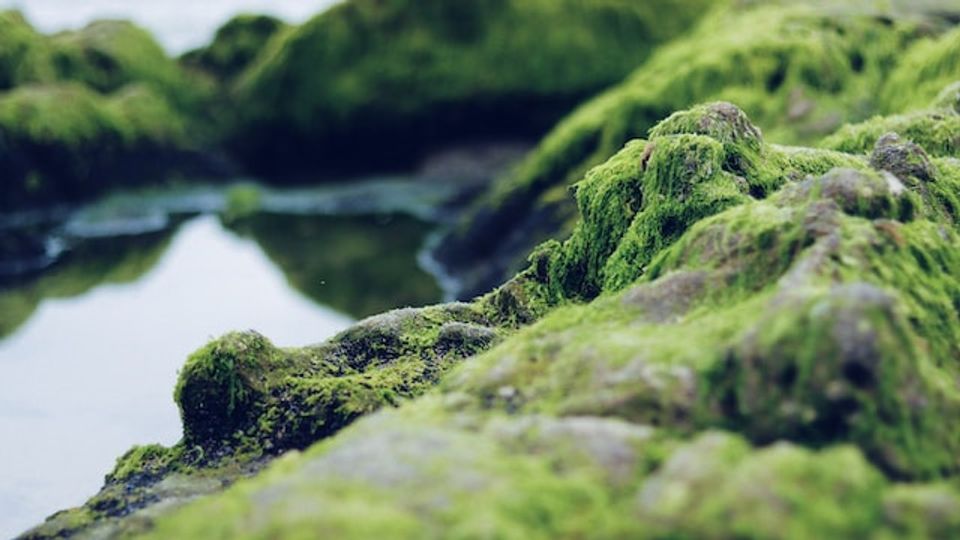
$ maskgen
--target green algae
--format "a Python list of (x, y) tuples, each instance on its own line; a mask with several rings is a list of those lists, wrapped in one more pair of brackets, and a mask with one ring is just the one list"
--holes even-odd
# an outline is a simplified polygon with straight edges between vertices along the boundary
[[(891, 484), (872, 468), (855, 447), (845, 446), (817, 452), (784, 443), (756, 450), (737, 435), (710, 431), (691, 440), (671, 439), (648, 427), (598, 418), (486, 418), (448, 412), (422, 404), (415, 411), (377, 415), (358, 424), (339, 438), (305, 453), (284, 458), (258, 478), (240, 484), (223, 494), (159, 519), (148, 538), (265, 537), (293, 538), (318, 530), (344, 538), (365, 538), (378, 533), (401, 538), (554, 538), (558, 537), (623, 538), (886, 538), (912, 533), (919, 539), (934, 531), (955, 535), (957, 524), (945, 510), (957, 509), (957, 495), (947, 488)], [(619, 473), (619, 487), (597, 480)], [(589, 441), (602, 441), (609, 453)]]
[[(0, 161), (6, 168), (2, 206), (23, 208), (51, 201), (76, 200), (102, 192), (107, 188), (146, 182), (157, 176), (149, 171), (162, 166), (163, 156), (188, 150), (187, 120), (160, 95), (146, 86), (130, 86), (109, 97), (103, 96), (78, 83), (57, 83), (48, 85), (23, 86), (0, 96), (0, 127), (4, 134), (0, 152)], [(127, 175), (128, 169), (135, 167), (142, 171), (139, 175)]]
[(907, 113), (888, 116), (878, 116), (864, 122), (845, 126), (822, 141), (821, 146), (836, 150), (853, 153), (864, 153), (870, 151), (883, 135), (894, 133), (922, 147), (929, 155), (937, 157), (951, 157), (960, 154), (960, 100), (957, 95), (958, 82), (941, 89), (939, 97), (926, 108)]

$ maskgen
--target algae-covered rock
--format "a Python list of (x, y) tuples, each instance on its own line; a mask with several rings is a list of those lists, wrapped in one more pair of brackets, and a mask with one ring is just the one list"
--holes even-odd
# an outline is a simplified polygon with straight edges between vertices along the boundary
[[(786, 443), (758, 450), (733, 433), (709, 432), (689, 441), (669, 438), (649, 427), (592, 417), (551, 420), (539, 417), (483, 419), (469, 414), (449, 413), (430, 403), (405, 413), (389, 412), (366, 419), (335, 440), (282, 460), (258, 478), (156, 520), (150, 538), (270, 537), (293, 538), (313, 530), (343, 538), (368, 538), (381, 535), (397, 538), (503, 537), (534, 538), (892, 538), (900, 534), (957, 534), (957, 522), (944, 512), (957, 508), (958, 495), (947, 487), (890, 484), (854, 447), (844, 446), (817, 452)], [(613, 470), (621, 474), (616, 481), (604, 481)]]
[(334, 7), (270, 43), (251, 68), (238, 80), (235, 99), (243, 105), (236, 128), (229, 133), (234, 149), (256, 169), (274, 174), (312, 167), (330, 168), (362, 162), (367, 167), (385, 164), (395, 167), (414, 163), (425, 149), (452, 141), (501, 135), (515, 137), (540, 133), (583, 98), (619, 80), (649, 54), (651, 48), (680, 33), (699, 16), (710, 2), (703, 0), (657, 0), (652, 2), (553, 0), (407, 0), (387, 2), (353, 0)]
[[(590, 168), (608, 159), (629, 139), (646, 137), (651, 126), (676, 111), (707, 100), (734, 100), (763, 130), (768, 141), (789, 144), (810, 143), (832, 132), (846, 122), (859, 121), (885, 110), (877, 92), (902, 58), (904, 49), (923, 35), (944, 27), (943, 18), (923, 13), (938, 11), (938, 3), (890, 2), (879, 8), (876, 2), (808, 2), (764, 2), (718, 3), (694, 31), (659, 48), (646, 63), (637, 68), (625, 81), (584, 104), (557, 125), (515, 171), (502, 177), (440, 245), (437, 256), (464, 279), (462, 295), (468, 297), (500, 284), (524, 265), (524, 255), (542, 240), (568, 235), (576, 218), (569, 197), (564, 196), (567, 186), (579, 180)], [(477, 261), (493, 261), (490, 271), (476, 272)], [(910, 62), (904, 62), (902, 70), (910, 70)]]
[(327, 342), (310, 347), (281, 349), (256, 332), (232, 333), (212, 342), (190, 356), (180, 373), (174, 394), (183, 422), (183, 439), (171, 449), (155, 445), (135, 448), (119, 459), (102, 490), (82, 507), (52, 516), (47, 523), (28, 533), (26, 538), (44, 538), (77, 533), (108, 536), (151, 524), (154, 517), (199, 496), (222, 490), (225, 486), (260, 470), (266, 463), (286, 451), (302, 449), (339, 431), (360, 417), (385, 407), (394, 407), (429, 390), (443, 374), (465, 358), (489, 348), (501, 338), (502, 331), (492, 325), (477, 307), (465, 304), (450, 304), (431, 308), (398, 310), (363, 320)]
[(56, 67), (59, 79), (79, 82), (102, 93), (110, 93), (134, 82), (146, 84), (169, 99), (183, 102), (190, 99), (189, 94), (194, 90), (185, 74), (147, 31), (127, 21), (113, 20), (102, 20), (94, 22), (79, 30), (60, 33), (49, 37), (53, 63)]

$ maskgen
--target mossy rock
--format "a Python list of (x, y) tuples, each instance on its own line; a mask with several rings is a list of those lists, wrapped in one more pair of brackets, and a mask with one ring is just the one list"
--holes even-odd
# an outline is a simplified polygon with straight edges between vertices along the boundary
[(960, 74), (957, 74), (958, 80), (942, 89), (936, 98), (925, 108), (902, 114), (887, 116), (878, 116), (861, 123), (846, 125), (821, 143), (823, 147), (851, 153), (865, 153), (871, 151), (876, 143), (883, 137), (889, 134), (894, 134), (922, 147), (932, 157), (955, 157), (960, 155)]
[[(550, 241), (530, 255), (528, 269), (474, 303), (394, 312), (368, 319), (319, 346), (281, 350), (254, 333), (230, 334), (191, 356), (178, 381), (177, 398), (184, 419), (184, 440), (173, 448), (137, 448), (121, 459), (103, 491), (81, 508), (60, 514), (27, 537), (45, 538), (65, 531), (155, 537), (290, 537), (317, 530), (347, 538), (384, 534), (396, 537), (799, 538), (928, 538), (959, 535), (960, 494), (953, 483), (960, 473), (960, 389), (960, 278), (960, 227), (954, 207), (960, 188), (960, 166), (896, 136), (881, 138), (870, 156), (769, 145), (742, 110), (728, 103), (712, 103), (679, 112), (652, 130), (650, 140), (633, 142), (576, 186), (583, 218), (567, 242)], [(303, 451), (288, 454), (263, 470), (265, 463), (289, 448)], [(221, 487), (253, 474), (220, 494)], [(193, 504), (188, 497), (215, 493)]]
[(50, 47), (45, 38), (34, 29), (19, 11), (0, 11), (0, 91), (5, 91), (22, 84), (52, 81), (56, 75), (50, 56)]
[(403, 413), (383, 413), (364, 420), (337, 439), (299, 455), (289, 456), (253, 480), (153, 521), (147, 538), (273, 537), (295, 538), (310, 530), (345, 538), (367, 538), (384, 535), (394, 538), (504, 537), (509, 538), (828, 538), (923, 538), (958, 534), (960, 498), (948, 485), (893, 484), (869, 464), (855, 447), (841, 446), (818, 452), (787, 443), (757, 449), (735, 434), (713, 430), (689, 440), (668, 438), (656, 429), (604, 418), (486, 417), (452, 412), (428, 401)]
[(246, 14), (235, 16), (218, 29), (212, 42), (204, 47), (185, 53), (181, 59), (181, 64), (210, 73), (222, 82), (228, 83), (247, 68), (267, 47), (269, 41), (277, 35), (288, 30), (289, 26), (279, 19), (266, 15)]
[[(874, 2), (838, 2), (718, 3), (693, 31), (659, 48), (646, 63), (637, 68), (626, 80), (585, 103), (558, 124), (514, 171), (500, 178), (445, 239), (437, 252), (440, 259), (471, 280), (464, 284), (463, 297), (470, 297), (502, 282), (523, 266), (525, 254), (541, 241), (569, 234), (575, 221), (571, 198), (563, 196), (565, 188), (580, 179), (590, 168), (606, 161), (630, 139), (647, 137), (648, 130), (671, 113), (706, 100), (735, 101), (764, 132), (766, 140), (783, 144), (808, 144), (828, 135), (846, 122), (856, 122), (885, 111), (877, 93), (902, 58), (903, 50), (926, 34), (939, 31), (947, 24), (938, 15), (925, 15), (940, 6), (896, 1), (881, 9)], [(480, 259), (500, 262), (489, 275), (471, 275), (471, 270)], [(522, 240), (502, 241), (523, 234)]]
[(60, 33), (51, 37), (52, 58), (60, 79), (79, 82), (102, 93), (110, 93), (134, 82), (142, 82), (169, 96), (181, 90), (186, 85), (183, 74), (155, 40), (147, 31), (127, 21), (115, 20), (102, 20), (94, 22), (79, 30)]
[(353, 0), (337, 5), (298, 28), (271, 41), (252, 67), (237, 80), (235, 100), (243, 105), (237, 125), (228, 134), (236, 154), (245, 157), (256, 170), (274, 174), (319, 167), (388, 165), (394, 168), (414, 164), (425, 149), (452, 141), (505, 134), (514, 137), (539, 134), (586, 96), (620, 80), (656, 46), (685, 30), (710, 2), (703, 0), (658, 0), (653, 2), (549, 0), (396, 0), (389, 2)]
[(27, 207), (45, 203), (88, 198), (113, 187), (134, 185), (155, 180), (171, 167), (176, 155), (190, 161), (191, 144), (187, 136), (187, 119), (153, 89), (144, 85), (129, 86), (107, 98), (78, 83), (59, 83), (48, 85), (27, 85), (0, 96), (0, 163), (5, 166), (5, 183), (3, 187), (3, 207)]

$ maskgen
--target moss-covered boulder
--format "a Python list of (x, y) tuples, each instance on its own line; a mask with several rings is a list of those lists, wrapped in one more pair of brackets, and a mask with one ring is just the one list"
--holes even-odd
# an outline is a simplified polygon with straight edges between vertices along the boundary
[(222, 82), (229, 82), (246, 69), (264, 50), (271, 39), (278, 34), (287, 30), (289, 26), (279, 19), (266, 15), (245, 14), (234, 17), (218, 29), (212, 42), (204, 47), (188, 52), (181, 57), (181, 63), (192, 68), (201, 70), (212, 75)]
[(4, 12), (0, 14), (0, 167), (4, 171), (0, 191), (0, 209), (24, 208), (93, 197), (108, 189), (154, 183), (185, 174), (218, 175), (230, 167), (208, 149), (215, 145), (204, 104), (211, 98), (213, 86), (183, 70), (146, 31), (126, 21), (97, 21), (79, 30), (48, 36), (37, 33), (18, 12)]
[(49, 46), (44, 36), (38, 33), (18, 11), (0, 11), (0, 91), (4, 91), (19, 85), (28, 83), (49, 81), (55, 79), (55, 71), (50, 58)]
[(188, 135), (189, 119), (153, 88), (145, 84), (128, 86), (109, 96), (104, 96), (78, 83), (56, 83), (44, 85), (26, 85), (0, 95), (0, 165), (3, 169), (3, 182), (0, 186), (0, 207), (7, 209), (29, 207), (47, 203), (84, 199), (94, 196), (110, 188), (135, 186), (162, 180), (172, 171), (212, 171), (209, 163)]
[(127, 21), (113, 20), (102, 20), (94, 22), (79, 30), (59, 33), (49, 38), (53, 61), (59, 79), (79, 82), (101, 93), (110, 93), (134, 82), (148, 85), (166, 97), (176, 101), (186, 101), (192, 88), (185, 74), (147, 31)]
[[(648, 129), (674, 111), (708, 100), (734, 100), (762, 128), (767, 140), (789, 144), (814, 142), (847, 122), (856, 122), (887, 109), (878, 91), (902, 59), (904, 50), (925, 35), (942, 33), (950, 19), (939, 16), (947, 2), (890, 2), (879, 8), (876, 2), (719, 2), (694, 31), (665, 45), (621, 83), (584, 104), (557, 125), (514, 171), (500, 179), (443, 242), (436, 255), (463, 279), (463, 297), (469, 297), (496, 286), (523, 266), (525, 254), (543, 240), (567, 235), (576, 221), (576, 211), (565, 190), (594, 166), (610, 158), (629, 139), (647, 136)], [(902, 71), (909, 71), (911, 63), (904, 61)]]
[(353, 0), (338, 5), (271, 43), (236, 86), (236, 100), (243, 105), (236, 128), (229, 133), (234, 150), (257, 170), (276, 174), (305, 168), (398, 166), (410, 165), (428, 147), (483, 136), (528, 136), (542, 132), (581, 99), (617, 81), (643, 60), (653, 47), (682, 32), (711, 4), (704, 0), (657, 0), (652, 2), (552, 0), (397, 0), (391, 1)]

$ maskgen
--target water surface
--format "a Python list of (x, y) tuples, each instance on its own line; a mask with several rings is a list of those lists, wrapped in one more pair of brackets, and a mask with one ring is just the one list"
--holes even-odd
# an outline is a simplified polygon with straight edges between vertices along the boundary
[[(47, 268), (0, 286), (0, 538), (13, 536), (59, 509), (79, 505), (98, 490), (116, 458), (135, 444), (173, 444), (180, 438), (180, 422), (172, 396), (176, 375), (188, 355), (209, 340), (231, 330), (256, 329), (279, 345), (302, 345), (323, 341), (362, 316), (405, 305), (423, 305), (441, 300), (437, 282), (417, 265), (416, 256), (430, 227), (421, 220), (392, 213), (339, 216), (308, 213), (261, 212), (225, 226), (214, 214), (173, 217), (141, 208), (136, 218), (106, 220), (106, 227), (79, 215), (59, 230), (86, 234)], [(201, 207), (215, 199), (193, 197), (193, 204)], [(315, 197), (314, 211), (326, 197)]]

